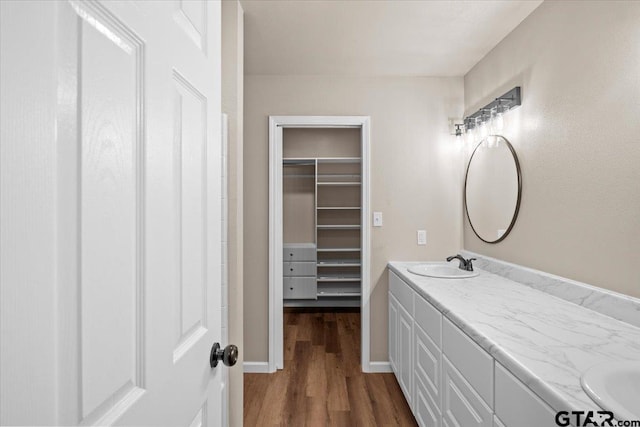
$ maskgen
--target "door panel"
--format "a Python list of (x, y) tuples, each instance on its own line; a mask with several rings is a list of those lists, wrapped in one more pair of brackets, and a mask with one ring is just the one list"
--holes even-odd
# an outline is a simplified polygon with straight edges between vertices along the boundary
[(194, 44), (206, 54), (207, 50), (207, 31), (208, 27), (207, 12), (207, 2), (201, 1), (188, 1), (174, 0), (175, 7), (174, 18), (178, 25), (191, 40)]
[(178, 304), (177, 329), (177, 346), (174, 351), (174, 364), (207, 331), (207, 322), (206, 288), (207, 284), (205, 259), (207, 259), (206, 234), (207, 219), (206, 206), (207, 183), (206, 166), (206, 157), (207, 139), (206, 124), (207, 118), (206, 97), (177, 71), (173, 70), (173, 79), (175, 87), (174, 112), (174, 151), (176, 171), (176, 195), (178, 199), (177, 210), (179, 240), (177, 254), (180, 261), (176, 300)]
[(221, 425), (221, 363), (213, 371), (209, 366), (209, 351), (214, 341), (221, 341), (221, 273), (220, 22), (220, 3), (205, 1), (44, 1), (2, 3), (2, 121), (0, 257), (2, 319), (0, 424), (165, 425)]
[(136, 114), (138, 106), (142, 106), (142, 71), (139, 66), (142, 43), (127, 27), (118, 25), (115, 17), (104, 9), (71, 4), (77, 14), (79, 45), (78, 91), (81, 137), (75, 153), (70, 150), (64, 154), (72, 158), (63, 161), (79, 170), (77, 207), (80, 223), (76, 262), (79, 266), (80, 353), (82, 386), (81, 391), (81, 421), (91, 423), (105, 416), (126, 397), (132, 402), (131, 393), (139, 396), (144, 384), (141, 354), (144, 337), (142, 326), (143, 288), (142, 264), (143, 233), (140, 215), (143, 195), (140, 151), (143, 122)]

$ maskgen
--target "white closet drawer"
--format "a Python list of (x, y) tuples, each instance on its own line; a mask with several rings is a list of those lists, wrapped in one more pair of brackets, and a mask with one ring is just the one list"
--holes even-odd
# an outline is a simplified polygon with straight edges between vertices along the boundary
[(317, 283), (315, 277), (285, 277), (283, 280), (283, 299), (317, 299)]
[(495, 413), (506, 427), (529, 427), (550, 426), (555, 425), (555, 412), (526, 386), (499, 363), (496, 363), (495, 378)]
[(442, 329), (442, 350), (445, 355), (490, 407), (493, 408), (493, 395), (494, 363), (493, 358), (447, 318), (443, 318)]
[(400, 304), (407, 311), (409, 315), (413, 317), (414, 309), (413, 303), (414, 297), (414, 292), (411, 287), (407, 284), (401, 279), (393, 272), (389, 270), (389, 292), (391, 292)]
[(443, 356), (443, 376), (442, 380), (443, 396), (443, 408), (442, 412), (444, 425), (452, 427), (454, 426), (475, 427), (493, 427), (493, 415), (492, 411), (474, 389), (453, 366), (447, 358), (447, 356)]
[(316, 248), (314, 244), (309, 246), (284, 246), (283, 251), (283, 262), (298, 261), (316, 261)]
[(414, 314), (415, 321), (429, 336), (439, 349), (441, 346), (441, 329), (442, 315), (436, 308), (422, 297), (416, 293), (414, 298), (415, 310), (415, 316)]
[(316, 276), (316, 262), (285, 262), (283, 266), (283, 276)]

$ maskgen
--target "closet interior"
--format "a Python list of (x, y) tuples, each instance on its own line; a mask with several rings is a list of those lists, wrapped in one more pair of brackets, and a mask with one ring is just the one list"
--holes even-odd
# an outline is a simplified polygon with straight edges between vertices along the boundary
[(362, 214), (361, 155), (361, 137), (359, 128), (285, 128), (283, 132), (283, 301), (285, 307), (359, 307), (361, 296), (361, 218)]

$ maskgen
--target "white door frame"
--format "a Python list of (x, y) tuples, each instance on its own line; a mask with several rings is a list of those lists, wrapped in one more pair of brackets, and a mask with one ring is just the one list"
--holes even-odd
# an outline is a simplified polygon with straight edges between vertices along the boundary
[(362, 190), (361, 231), (362, 285), (361, 296), (361, 364), (363, 372), (371, 372), (370, 353), (370, 228), (370, 116), (269, 116), (269, 350), (268, 371), (273, 372), (284, 367), (283, 358), (284, 349), (283, 324), (283, 199), (282, 188), (283, 128), (359, 128), (361, 133)]

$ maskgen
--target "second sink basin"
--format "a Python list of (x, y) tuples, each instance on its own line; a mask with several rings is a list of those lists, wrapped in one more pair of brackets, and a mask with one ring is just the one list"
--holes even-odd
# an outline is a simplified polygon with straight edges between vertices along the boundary
[(479, 272), (473, 271), (468, 271), (460, 269), (457, 265), (453, 265), (448, 263), (435, 262), (433, 263), (426, 263), (413, 266), (408, 269), (409, 272), (418, 275), (437, 278), (458, 279), (469, 278), (477, 276)]
[(581, 383), (584, 390), (596, 403), (604, 409), (613, 412), (615, 419), (628, 421), (640, 419), (640, 361), (620, 362), (614, 362), (596, 365), (584, 373), (581, 378)]

